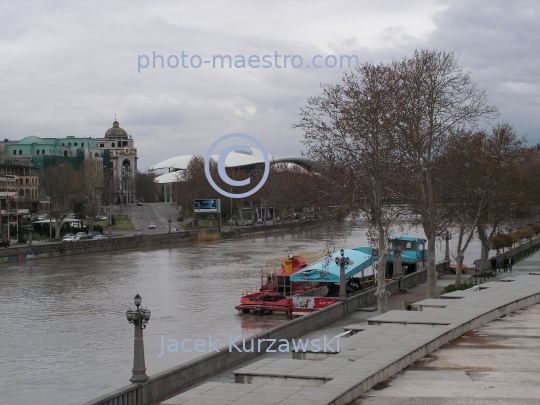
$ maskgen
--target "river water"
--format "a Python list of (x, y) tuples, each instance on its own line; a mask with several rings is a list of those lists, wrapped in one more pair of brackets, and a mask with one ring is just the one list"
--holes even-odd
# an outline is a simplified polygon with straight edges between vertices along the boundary
[[(242, 290), (260, 285), (260, 275), (269, 259), (303, 251), (323, 252), (328, 238), (328, 227), (293, 234), (203, 243), (191, 243), (172, 248), (149, 248), (145, 250), (75, 256), (0, 265), (0, 296), (2, 312), (0, 324), (0, 404), (51, 405), (80, 404), (129, 384), (133, 354), (133, 326), (127, 323), (125, 312), (132, 304), (137, 292), (153, 314), (144, 334), (147, 374), (152, 375), (205, 354), (193, 352), (161, 353), (161, 339), (209, 339), (210, 335), (218, 348), (226, 346), (230, 336), (248, 336), (287, 321), (286, 316), (276, 315), (261, 317), (239, 314), (233, 307), (238, 304)], [(364, 229), (356, 228), (344, 239), (336, 239), (336, 250), (342, 247), (351, 248), (367, 244)], [(469, 265), (480, 256), (480, 245), (473, 240), (465, 262)], [(405, 234), (423, 236), (421, 231), (412, 229)], [(337, 234), (343, 238), (349, 231), (344, 226)]]

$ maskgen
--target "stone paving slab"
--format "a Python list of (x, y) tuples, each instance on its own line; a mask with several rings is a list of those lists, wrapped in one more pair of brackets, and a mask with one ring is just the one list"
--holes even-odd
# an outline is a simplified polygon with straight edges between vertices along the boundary
[(540, 362), (540, 343), (537, 338), (540, 334), (540, 303), (509, 314), (474, 331), (463, 335), (429, 356), (402, 371), (393, 378), (386, 380), (379, 390), (371, 390), (350, 405), (391, 405), (406, 403), (425, 405), (429, 404), (446, 405), (454, 404), (483, 405), (527, 405), (539, 402), (540, 392), (540, 374), (537, 367)]
[[(258, 383), (265, 379), (287, 379), (286, 385), (262, 385), (230, 383), (206, 383), (163, 403), (169, 405), (240, 405), (247, 404), (290, 405), (347, 404), (378, 383), (386, 379), (466, 331), (523, 307), (540, 301), (540, 277), (521, 275), (515, 281), (503, 283), (494, 281), (483, 284), (481, 291), (457, 291), (451, 294), (461, 299), (433, 300), (423, 300), (428, 305), (441, 305), (445, 306), (429, 311), (393, 311), (368, 319), (372, 325), (361, 324), (345, 326), (349, 330), (353, 329), (359, 332), (340, 340), (340, 352), (321, 360), (262, 359), (235, 371), (235, 376), (256, 376)], [(437, 382), (427, 387), (422, 397), (437, 396)], [(485, 386), (481, 385), (464, 386), (462, 392), (472, 395)], [(306, 379), (326, 379), (320, 387), (304, 386)], [(499, 395), (506, 395), (501, 398), (511, 399), (504, 391), (507, 387), (503, 384), (490, 398), (495, 398)], [(523, 393), (522, 399), (533, 399), (533, 392), (538, 398), (538, 390), (528, 389)], [(456, 383), (455, 390), (460, 386)]]

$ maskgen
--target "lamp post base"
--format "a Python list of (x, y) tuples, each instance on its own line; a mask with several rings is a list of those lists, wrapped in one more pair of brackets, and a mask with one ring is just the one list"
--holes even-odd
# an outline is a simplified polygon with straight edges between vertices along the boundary
[(133, 370), (133, 375), (130, 379), (131, 382), (135, 383), (147, 381), (149, 378), (146, 374), (146, 368), (145, 368), (141, 370)]

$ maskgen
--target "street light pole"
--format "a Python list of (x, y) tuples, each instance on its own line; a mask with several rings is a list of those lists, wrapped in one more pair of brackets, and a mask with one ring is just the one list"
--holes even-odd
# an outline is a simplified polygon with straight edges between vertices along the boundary
[(168, 223), (168, 232), (170, 235), (171, 231), (171, 223), (172, 221), (170, 217), (169, 217), (167, 221)]
[(449, 252), (449, 240), (451, 240), (451, 234), (447, 231), (446, 230), (445, 241), (445, 255), (444, 260), (446, 261), (450, 261)]
[(345, 253), (343, 249), (341, 249), (340, 252), (341, 257), (335, 257), (335, 263), (339, 265), (340, 267), (340, 281), (339, 300), (346, 300), (347, 298), (346, 288), (345, 281), (345, 266), (350, 264), (350, 260), (349, 258), (344, 256)]
[(129, 322), (130, 323), (134, 324), (135, 329), (134, 336), (134, 351), (133, 368), (132, 370), (133, 374), (129, 381), (136, 383), (145, 381), (149, 378), (146, 374), (146, 371), (144, 353), (143, 329), (145, 329), (151, 315), (151, 310), (139, 308), (141, 304), (142, 300), (141, 296), (138, 294), (133, 298), (137, 309), (133, 311), (130, 308), (126, 313), (126, 317)]

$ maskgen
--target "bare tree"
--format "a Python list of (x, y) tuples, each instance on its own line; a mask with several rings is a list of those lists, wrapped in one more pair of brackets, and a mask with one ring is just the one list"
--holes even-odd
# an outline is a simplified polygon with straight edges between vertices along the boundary
[(75, 171), (71, 166), (66, 164), (48, 168), (43, 171), (43, 187), (50, 198), (51, 210), (51, 218), (55, 218), (55, 239), (59, 239), (61, 226), (62, 226), (68, 214), (72, 207), (72, 203), (73, 191), (78, 188), (78, 184)]
[(407, 204), (413, 214), (419, 217), (428, 242), (428, 272), (426, 296), (433, 299), (436, 294), (435, 288), (437, 279), (435, 249), (436, 238), (446, 229), (445, 217), (441, 211), (440, 202), (440, 190), (443, 179), (436, 177), (435, 166), (438, 159), (445, 153), (449, 137), (460, 129), (473, 128), (480, 118), (491, 118), (497, 115), (497, 108), (488, 105), (485, 93), (477, 89), (471, 78), (470, 73), (463, 73), (457, 59), (452, 53), (421, 50), (414, 53), (413, 57), (393, 62), (393, 68), (398, 78), (393, 94), (396, 105), (394, 111), (395, 115), (391, 119), (399, 141), (396, 145), (400, 152), (403, 163), (403, 169), (399, 178), (400, 187), (395, 189), (399, 194), (400, 200)]
[(487, 137), (483, 132), (472, 134), (468, 132), (460, 132), (450, 137), (446, 152), (434, 165), (434, 177), (444, 180), (443, 185), (440, 189), (440, 201), (447, 217), (449, 226), (457, 232), (456, 255), (456, 273), (455, 286), (461, 285), (462, 268), (465, 252), (474, 235), (478, 224), (486, 207), (486, 200), (490, 193), (490, 185), (484, 175)]
[(530, 203), (527, 187), (526, 173), (521, 169), (526, 157), (522, 151), (524, 140), (518, 139), (513, 128), (508, 124), (499, 124), (492, 128), (491, 133), (486, 138), (484, 153), (481, 157), (482, 161), (482, 171), (483, 181), (482, 190), (484, 194), (482, 213), (477, 224), (477, 232), (482, 245), (481, 257), (482, 261), (482, 268), (485, 272), (488, 267), (488, 256), (493, 238), (499, 230), (501, 225), (515, 216), (516, 212)]
[(326, 170), (321, 172), (322, 183), (326, 183), (320, 190), (325, 199), (333, 205), (324, 204), (334, 214), (340, 211), (330, 209), (338, 205), (341, 211), (353, 216), (367, 217), (373, 239), (379, 250), (379, 264), (377, 298), (379, 314), (387, 311), (386, 271), (386, 237), (395, 217), (395, 210), (388, 209), (389, 200), (392, 196), (390, 189), (397, 167), (394, 133), (388, 119), (393, 114), (392, 90), (395, 79), (394, 72), (386, 65), (365, 64), (354, 71), (343, 76), (343, 85), (331, 85), (323, 86), (323, 96), (308, 99), (308, 106), (301, 111), (302, 121), (296, 126), (304, 130), (304, 143), (308, 148), (307, 154), (312, 159), (320, 163)]
[(89, 219), (89, 230), (92, 231), (94, 226), (95, 218), (98, 214), (102, 203), (103, 185), (103, 173), (102, 162), (97, 160), (85, 160), (78, 173), (81, 188), (84, 198), (84, 211)]

